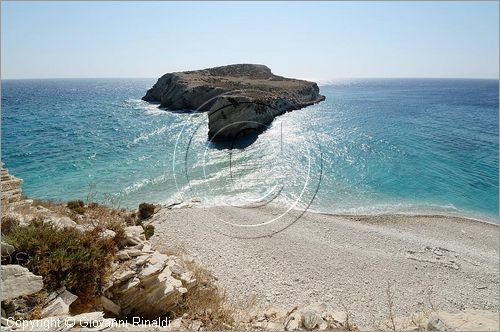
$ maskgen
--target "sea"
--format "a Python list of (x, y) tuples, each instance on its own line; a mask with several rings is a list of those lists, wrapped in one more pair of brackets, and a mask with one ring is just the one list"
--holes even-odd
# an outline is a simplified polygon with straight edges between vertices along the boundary
[(116, 207), (135, 208), (140, 202), (163, 203), (196, 202), (195, 206), (255, 206), (273, 204), (318, 212), (347, 214), (422, 213), (459, 215), (499, 223), (499, 145), (498, 129), (499, 89), (498, 80), (465, 79), (359, 79), (333, 80), (319, 86), (326, 98), (324, 102), (278, 116), (263, 132), (232, 142), (214, 142), (209, 140), (207, 114), (195, 110), (169, 111), (140, 99), (157, 79), (79, 79), (1, 80), (1, 158), (9, 172), (23, 179), (23, 194), (30, 198), (60, 201), (77, 199), (102, 202)]

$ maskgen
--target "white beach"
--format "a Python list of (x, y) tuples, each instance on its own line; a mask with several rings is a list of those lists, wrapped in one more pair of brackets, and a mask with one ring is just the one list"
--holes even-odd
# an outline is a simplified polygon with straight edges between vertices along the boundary
[[(483, 310), (498, 311), (498, 226), (465, 218), (433, 215), (413, 215), (346, 216), (306, 213), (293, 223), (299, 212), (294, 211), (283, 218), (288, 220), (261, 227), (232, 227), (224, 223), (255, 223), (273, 219), (281, 213), (279, 209), (268, 207), (250, 208), (217, 207), (213, 208), (197, 208), (163, 209), (153, 217), (152, 223), (156, 229), (152, 241), (159, 249), (182, 249), (211, 271), (228, 293), (230, 299), (238, 302), (256, 298), (259, 306), (274, 308), (284, 308), (313, 303), (323, 303), (334, 310), (343, 311), (347, 306), (357, 324), (368, 327), (375, 320), (387, 319), (388, 312), (388, 286), (392, 295), (396, 316), (407, 316), (413, 313), (432, 309), (453, 312), (464, 310)], [(259, 238), (239, 238), (254, 235)]]

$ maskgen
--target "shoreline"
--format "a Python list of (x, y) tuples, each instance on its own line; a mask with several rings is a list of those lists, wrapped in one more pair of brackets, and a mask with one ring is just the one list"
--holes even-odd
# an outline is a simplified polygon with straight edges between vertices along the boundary
[[(499, 226), (500, 224), (500, 216), (495, 217), (468, 211), (446, 212), (430, 208), (426, 209), (424, 204), (420, 210), (404, 211), (405, 210), (396, 211), (392, 210), (369, 213), (351, 212), (330, 212), (312, 209), (307, 209), (306, 213), (311, 213), (323, 215), (342, 217), (355, 217), (388, 216), (397, 215), (413, 217), (447, 217), (467, 219), (473, 221)], [(161, 206), (161, 208), (198, 208), (196, 209), (235, 207), (232, 205), (216, 204), (212, 205), (208, 204), (204, 205), (202, 200), (198, 198), (186, 199), (188, 200), (174, 199), (168, 199), (151, 203)], [(34, 200), (50, 201), (57, 203), (65, 203), (65, 200), (53, 199), (48, 199), (28, 196), (27, 198)], [(262, 206), (268, 206), (272, 208), (280, 209), (283, 203), (270, 203)], [(124, 209), (134, 210), (139, 203), (135, 205), (131, 204), (125, 204)], [(303, 209), (294, 208), (293, 210), (301, 212)], [(239, 206), (243, 208), (254, 208), (251, 206)], [(150, 203), (146, 200), (142, 201)]]
[[(430, 207), (427, 211), (424, 206), (420, 211), (393, 211), (366, 213), (361, 213), (355, 212), (351, 213), (345, 212), (330, 212), (312, 209), (308, 209), (304, 212), (337, 217), (368, 217), (400, 215), (402, 216), (417, 217), (446, 217), (466, 219), (472, 221), (484, 223), (499, 226), (500, 217), (487, 216), (471, 212), (464, 211), (450, 212), (442, 212), (437, 209), (434, 210)], [(162, 208), (205, 208), (224, 208), (229, 207), (252, 208), (257, 208), (258, 206), (237, 206), (220, 204), (210, 205), (204, 205), (202, 201), (198, 198), (193, 198), (190, 200), (168, 200), (158, 203)], [(271, 203), (259, 206), (267, 206), (276, 209), (280, 209), (283, 204), (277, 203)], [(304, 211), (304, 209), (294, 208), (292, 210), (300, 212)]]
[(467, 215), (440, 213), (420, 212), (422, 213), (407, 212), (409, 213), (401, 212), (390, 212), (386, 213), (366, 214), (346, 214), (338, 213), (316, 212), (310, 212), (315, 213), (337, 217), (371, 217), (394, 216), (401, 216), (419, 218), (417, 217), (428, 218), (457, 218), (465, 220), (472, 222), (477, 222), (499, 227), (499, 224), (494, 222), (483, 219), (479, 219), (478, 217), (472, 217)]

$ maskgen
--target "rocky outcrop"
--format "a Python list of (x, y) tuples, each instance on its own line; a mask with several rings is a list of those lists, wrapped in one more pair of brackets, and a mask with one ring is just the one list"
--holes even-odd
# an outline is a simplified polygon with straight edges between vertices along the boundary
[(184, 267), (182, 262), (178, 257), (166, 255), (152, 249), (150, 243), (145, 239), (143, 227), (139, 226), (130, 226), (125, 228), (126, 240), (128, 246), (118, 252), (116, 256), (119, 260), (115, 264), (110, 278), (101, 298), (101, 303), (104, 310), (115, 317), (126, 316), (132, 314), (143, 317), (152, 318), (164, 316), (175, 309), (181, 302), (182, 296), (196, 285), (196, 281), (188, 270)]
[(19, 265), (1, 265), (1, 276), (2, 284), (1, 299), (2, 301), (12, 299), (20, 296), (29, 295), (40, 291), (43, 287), (42, 276), (36, 276), (27, 269)]
[(163, 75), (146, 94), (142, 100), (160, 103), (160, 107), (164, 107), (170, 110), (193, 110), (208, 112), (209, 128), (208, 136), (213, 139), (235, 138), (246, 134), (247, 132), (263, 128), (277, 116), (286, 112), (299, 109), (321, 101), (326, 98), (319, 94), (319, 89), (316, 83), (303, 80), (292, 79), (274, 75), (269, 68), (263, 65), (247, 64), (237, 64), (194, 71), (178, 72)]
[(77, 296), (68, 291), (64, 287), (50, 294), (46, 302), (47, 302), (43, 308), (41, 314), (41, 318), (64, 315), (69, 315), (70, 311), (70, 305), (77, 300)]
[(329, 311), (322, 303), (314, 305), (295, 307), (290, 310), (276, 310), (270, 309), (266, 311), (251, 315), (243, 324), (245, 330), (287, 331), (293, 331), (304, 330), (308, 331), (317, 330), (355, 330), (358, 328), (354, 325), (349, 325), (345, 320), (345, 315), (342, 313)]
[[(104, 311), (108, 316), (120, 318), (130, 315), (153, 318), (164, 317), (182, 304), (182, 300), (186, 293), (196, 286), (196, 281), (191, 273), (184, 265), (183, 261), (180, 257), (163, 254), (153, 249), (146, 237), (142, 225), (124, 227), (123, 248), (117, 252), (106, 284), (102, 289), (95, 308), (100, 318)], [(3, 216), (18, 220), (20, 225), (27, 225), (35, 220), (41, 219), (59, 229), (69, 227), (84, 231), (94, 228), (94, 223), (79, 223), (64, 215), (43, 206), (33, 205), (31, 201), (21, 197), (20, 180), (9, 175), (6, 169), (2, 169), (2, 181), (7, 181), (8, 185), (5, 189), (12, 194), (2, 196), (9, 205), (1, 207), (6, 210)], [(28, 269), (16, 264), (1, 265), (2, 285), (2, 301), (9, 301), (9, 317), (21, 317), (21, 311), (31, 309), (21, 301), (16, 301), (22, 296), (34, 294), (43, 288), (42, 277), (32, 274)], [(78, 297), (63, 288), (50, 294), (40, 312), (41, 318), (69, 316), (70, 306)], [(1, 246), (3, 259), (15, 253), (15, 247), (2, 241)], [(100, 233), (101, 237), (111, 239), (117, 235), (115, 231), (104, 228)], [(13, 259), (6, 259), (7, 263), (13, 263)]]
[(0, 162), (1, 167), (0, 172), (1, 196), (1, 202), (2, 210), (5, 211), (13, 207), (17, 207), (29, 205), (31, 204), (31, 200), (27, 200), (22, 198), (22, 192), (21, 188), (22, 180), (12, 175), (10, 175), (7, 169), (3, 168), (4, 163)]
[(8, 256), (14, 253), (15, 251), (15, 247), (5, 242), (1, 242), (1, 253), (2, 257)]
[[(21, 188), (22, 180), (10, 174), (7, 169), (3, 168), (3, 163), (0, 162), (2, 166), (0, 170), (1, 187), (2, 193), (1, 199), (2, 215), (4, 217), (9, 217), (18, 220), (21, 226), (26, 226), (34, 219), (43, 215), (44, 222), (52, 224), (56, 228), (61, 229), (67, 227), (78, 227), (77, 223), (67, 216), (62, 216), (48, 209), (41, 206), (33, 206), (33, 200), (24, 198), (22, 195), (22, 190)], [(8, 244), (2, 244), (2, 256), (4, 251), (4, 245), (6, 250)]]

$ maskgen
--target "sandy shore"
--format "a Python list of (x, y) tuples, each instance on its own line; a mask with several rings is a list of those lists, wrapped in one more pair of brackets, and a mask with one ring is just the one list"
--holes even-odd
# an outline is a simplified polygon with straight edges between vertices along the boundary
[[(295, 305), (321, 302), (335, 310), (343, 311), (343, 304), (347, 305), (354, 316), (354, 320), (363, 326), (368, 326), (376, 319), (384, 319), (388, 313), (387, 289), (390, 284), (396, 315), (406, 315), (433, 307), (438, 310), (455, 311), (469, 309), (498, 310), (499, 269), (498, 264), (498, 226), (458, 217), (423, 215), (339, 216), (309, 213), (300, 216), (298, 211), (294, 211), (274, 221), (283, 211), (269, 207), (249, 208), (220, 207), (204, 208), (163, 209), (151, 220), (157, 230), (151, 240), (159, 248), (173, 249), (182, 248), (207, 268), (213, 272), (233, 300), (243, 301), (255, 296), (262, 307), (289, 308)], [(227, 223), (245, 224), (245, 227), (231, 225)]]

